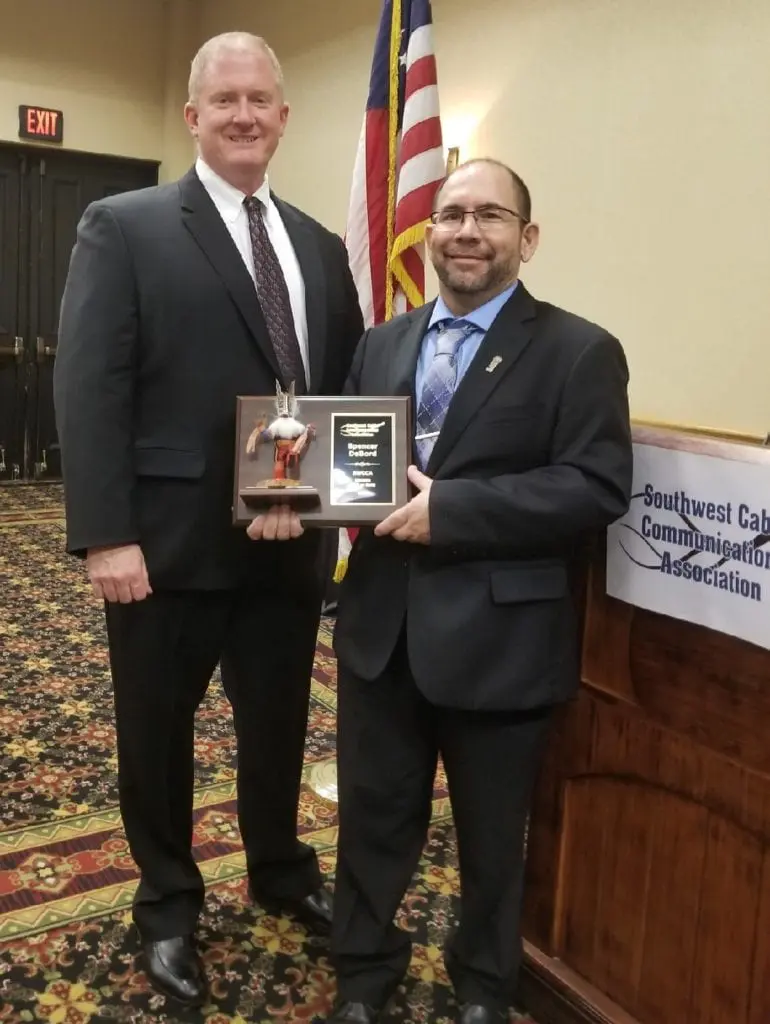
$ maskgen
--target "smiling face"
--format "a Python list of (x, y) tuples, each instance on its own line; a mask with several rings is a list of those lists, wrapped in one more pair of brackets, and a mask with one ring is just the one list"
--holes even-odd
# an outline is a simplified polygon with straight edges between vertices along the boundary
[(476, 309), (513, 284), (517, 279), (521, 262), (527, 262), (536, 251), (539, 233), (537, 225), (528, 222), (520, 210), (520, 197), (510, 174), (501, 166), (479, 162), (460, 168), (449, 177), (438, 195), (435, 214), (436, 222), (428, 226), (426, 236), (429, 253), (440, 283), (440, 292), (448, 307), (459, 315)]
[(259, 48), (245, 49), (226, 49), (215, 55), (205, 66), (198, 82), (196, 92), (185, 107), (185, 119), (198, 144), (201, 157), (219, 176), (247, 195), (254, 194), (263, 182), (268, 165), (284, 132), (289, 112), (277, 74), (267, 54)]

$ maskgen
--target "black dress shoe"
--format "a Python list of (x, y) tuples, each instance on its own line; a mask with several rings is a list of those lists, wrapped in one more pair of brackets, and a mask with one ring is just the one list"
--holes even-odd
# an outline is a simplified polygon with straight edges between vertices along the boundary
[(374, 1024), (379, 1018), (379, 1012), (374, 1008), (364, 1003), (347, 1001), (337, 1003), (332, 1010), (331, 1014), (326, 1019), (327, 1024), (342, 1024), (346, 1022), (350, 1024)]
[(205, 977), (201, 963), (190, 936), (181, 936), (163, 940), (143, 942), (144, 964), (145, 971), (154, 987), (164, 994), (173, 998), (186, 1006), (199, 1006), (204, 1003), (206, 995), (206, 986)]
[(466, 1003), (461, 1005), (458, 1020), (458, 1024), (500, 1024), (500, 1022), (506, 1022), (510, 1019), (508, 1013), (495, 1009), (491, 1009), (481, 1004), (474, 1004)]
[(331, 929), (333, 906), (332, 895), (322, 887), (302, 899), (286, 899), (279, 901), (268, 900), (264, 901), (259, 901), (267, 912), (276, 916), (289, 915), (316, 933), (322, 935), (328, 935)]

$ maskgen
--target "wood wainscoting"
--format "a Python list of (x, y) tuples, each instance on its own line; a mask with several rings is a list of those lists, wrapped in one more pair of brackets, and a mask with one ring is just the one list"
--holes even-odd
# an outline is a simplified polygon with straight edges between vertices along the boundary
[[(523, 1004), (544, 1024), (770, 1024), (770, 652), (726, 635), (629, 606), (605, 595), (604, 552), (600, 552), (590, 568), (585, 616), (581, 690), (578, 699), (558, 715), (536, 796), (530, 826), (523, 929), (527, 945), (521, 990)], [(761, 461), (770, 460), (770, 452), (753, 450)]]

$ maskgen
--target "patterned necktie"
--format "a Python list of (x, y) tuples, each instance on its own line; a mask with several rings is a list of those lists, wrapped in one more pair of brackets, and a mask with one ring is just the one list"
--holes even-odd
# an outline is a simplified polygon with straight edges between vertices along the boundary
[(305, 373), (295, 327), (286, 280), (275, 250), (269, 238), (263, 215), (263, 203), (255, 197), (246, 197), (244, 203), (247, 213), (253, 254), (257, 294), (277, 360), (284, 387), (288, 388), (293, 380), (296, 394), (302, 394), (305, 390)]
[(457, 321), (449, 328), (446, 321), (440, 329), (434, 357), (426, 372), (416, 418), (416, 447), (421, 469), (425, 469), (442, 426), (456, 386), (457, 376), (456, 353), (463, 339), (474, 330), (473, 325), (463, 321)]

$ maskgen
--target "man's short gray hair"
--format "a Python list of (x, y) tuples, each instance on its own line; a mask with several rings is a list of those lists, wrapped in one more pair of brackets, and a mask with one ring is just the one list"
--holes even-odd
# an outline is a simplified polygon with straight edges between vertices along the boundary
[(275, 73), (277, 85), (282, 94), (284, 82), (282, 69), (275, 53), (263, 38), (246, 32), (237, 31), (224, 33), (211, 38), (202, 45), (192, 60), (188, 88), (189, 101), (194, 103), (198, 96), (202, 80), (209, 65), (225, 53), (232, 52), (246, 52), (261, 53), (267, 58)]

